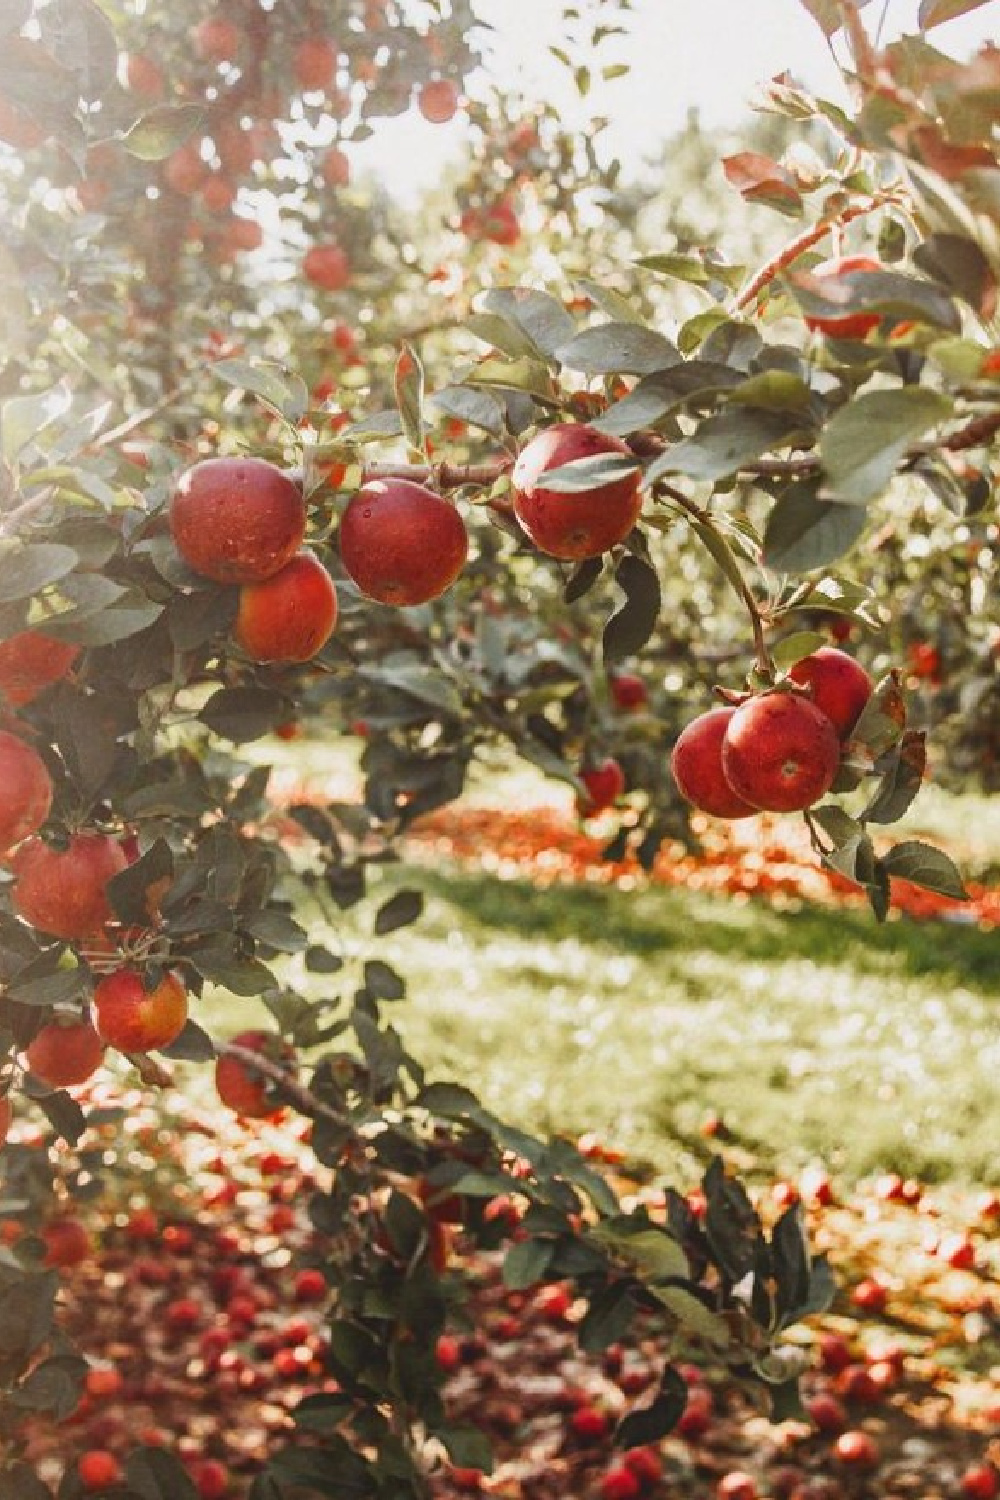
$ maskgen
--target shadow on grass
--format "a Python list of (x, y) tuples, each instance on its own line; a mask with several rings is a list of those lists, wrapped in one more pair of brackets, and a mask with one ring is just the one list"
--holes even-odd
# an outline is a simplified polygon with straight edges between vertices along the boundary
[(750, 961), (802, 959), (872, 975), (885, 973), (924, 978), (938, 976), (945, 982), (1000, 995), (1000, 935), (971, 926), (942, 922), (918, 923), (904, 917), (879, 926), (871, 913), (809, 906), (782, 912), (756, 900), (743, 904), (665, 889), (629, 893), (613, 888), (554, 886), (541, 890), (526, 882), (421, 870), (418, 883), (483, 929), (511, 930), (534, 939), (577, 940), (638, 956), (703, 952)]

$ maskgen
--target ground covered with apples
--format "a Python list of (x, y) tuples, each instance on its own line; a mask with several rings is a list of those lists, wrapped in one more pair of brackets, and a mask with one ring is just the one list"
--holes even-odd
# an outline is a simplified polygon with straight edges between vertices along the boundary
[[(677, 1432), (661, 1444), (615, 1454), (611, 1436), (619, 1416), (651, 1396), (666, 1350), (642, 1334), (594, 1359), (579, 1354), (574, 1331), (583, 1309), (562, 1283), (515, 1291), (505, 1287), (497, 1259), (470, 1255), (456, 1227), (449, 1266), (472, 1280), (469, 1322), (443, 1335), (437, 1349), (453, 1413), (485, 1426), (495, 1446), (493, 1475), (442, 1466), (433, 1483), (442, 1497), (478, 1490), (505, 1497), (729, 1497), (782, 1496), (805, 1500), (899, 1495), (928, 1500), (997, 1494), (1000, 1418), (995, 1339), (1000, 1301), (1000, 1195), (935, 1189), (888, 1173), (849, 1188), (819, 1169), (758, 1188), (759, 1210), (768, 1217), (800, 1198), (815, 1246), (831, 1255), (841, 1288), (832, 1310), (800, 1333), (808, 1363), (803, 1413), (775, 1424), (742, 1384), (696, 1353), (683, 1368), (691, 1393)], [(137, 1440), (170, 1446), (184, 1459), (205, 1499), (243, 1494), (266, 1449), (292, 1433), (294, 1408), (308, 1393), (330, 1388), (324, 1369), (326, 1286), (305, 1205), (313, 1179), (304, 1143), (279, 1125), (247, 1128), (213, 1108), (196, 1109), (174, 1093), (157, 1099), (103, 1085), (96, 1102), (125, 1106), (125, 1117), (97, 1127), (83, 1144), (117, 1163), (102, 1194), (69, 1210), (49, 1254), (66, 1264), (66, 1325), (85, 1342), (92, 1365), (83, 1402), (58, 1432), (40, 1425), (32, 1449), (51, 1478), (83, 1454), (123, 1455)], [(656, 1216), (664, 1201), (657, 1185), (629, 1180), (614, 1148), (590, 1136), (581, 1147)]]

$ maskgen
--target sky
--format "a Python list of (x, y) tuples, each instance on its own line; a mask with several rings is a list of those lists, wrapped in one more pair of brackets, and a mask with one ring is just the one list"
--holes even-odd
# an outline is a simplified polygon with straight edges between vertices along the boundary
[[(517, 82), (527, 95), (558, 101), (566, 124), (583, 126), (592, 114), (607, 114), (613, 121), (605, 139), (609, 151), (621, 158), (626, 174), (631, 175), (660, 142), (682, 126), (690, 108), (697, 107), (707, 125), (735, 124), (747, 116), (756, 86), (785, 69), (825, 98), (843, 99), (842, 85), (821, 30), (797, 0), (635, 0), (626, 38), (610, 47), (604, 60), (628, 63), (629, 76), (595, 88), (582, 108), (575, 99), (565, 71), (547, 49), (563, 42), (562, 0), (473, 0), (478, 14), (493, 27), (490, 72)], [(458, 152), (462, 129), (460, 117), (447, 126), (428, 125), (411, 112), (400, 120), (380, 123), (374, 141), (356, 151), (358, 166), (378, 172), (394, 195), (412, 202), (437, 179), (445, 162)], [(928, 38), (943, 51), (966, 57), (985, 40), (1000, 41), (1000, 0), (990, 0), (978, 10), (934, 29)], [(919, 0), (872, 0), (864, 16), (873, 26), (884, 9), (883, 39), (916, 30)], [(614, 11), (597, 0), (583, 0), (594, 11)]]

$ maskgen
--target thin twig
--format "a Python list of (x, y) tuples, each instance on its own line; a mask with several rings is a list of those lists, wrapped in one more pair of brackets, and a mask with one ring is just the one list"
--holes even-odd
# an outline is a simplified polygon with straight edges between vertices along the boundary
[(442, 489), (453, 489), (468, 485), (485, 485), (493, 483), (513, 466), (514, 458), (508, 454), (493, 460), (477, 464), (457, 465), (446, 463), (428, 465), (381, 461), (364, 464), (362, 471), (362, 482), (394, 478), (413, 480), (419, 482), (434, 478)]
[(306, 1116), (317, 1119), (324, 1119), (356, 1137), (358, 1133), (356, 1127), (350, 1118), (320, 1099), (302, 1084), (286, 1069), (260, 1053), (232, 1042), (216, 1044), (217, 1055), (231, 1057), (249, 1071), (256, 1073), (278, 1086), (286, 1097)]
[(792, 240), (756, 273), (737, 294), (731, 310), (738, 311), (749, 305), (764, 287), (773, 281), (780, 273), (825, 236), (858, 218), (873, 212), (894, 200), (894, 194), (889, 191), (874, 195), (868, 202), (849, 205), (833, 217), (821, 221)]

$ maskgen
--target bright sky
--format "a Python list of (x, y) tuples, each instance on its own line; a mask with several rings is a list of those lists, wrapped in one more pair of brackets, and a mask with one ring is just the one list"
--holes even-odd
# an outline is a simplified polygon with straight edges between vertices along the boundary
[[(527, 96), (563, 102), (565, 123), (583, 125), (592, 114), (606, 114), (614, 121), (605, 139), (628, 173), (683, 123), (689, 109), (696, 106), (708, 125), (735, 123), (745, 116), (757, 85), (785, 69), (825, 97), (842, 98), (840, 80), (819, 27), (796, 0), (634, 0), (633, 16), (624, 20), (630, 34), (598, 61), (625, 61), (632, 68), (628, 77), (594, 88), (581, 109), (565, 71), (547, 49), (563, 42), (562, 0), (475, 0), (475, 9), (495, 30), (491, 74), (515, 82)], [(445, 127), (426, 124), (412, 111), (403, 118), (378, 124), (374, 141), (355, 151), (358, 164), (383, 176), (393, 194), (412, 200), (437, 178), (445, 161), (456, 153), (461, 136), (460, 120)], [(928, 38), (942, 50), (963, 57), (985, 40), (1000, 41), (1000, 0), (992, 0), (978, 10), (934, 29)], [(919, 0), (873, 0), (865, 14), (873, 26), (885, 6), (884, 40), (916, 30)], [(581, 8), (609, 14), (614, 8), (586, 0)]]

